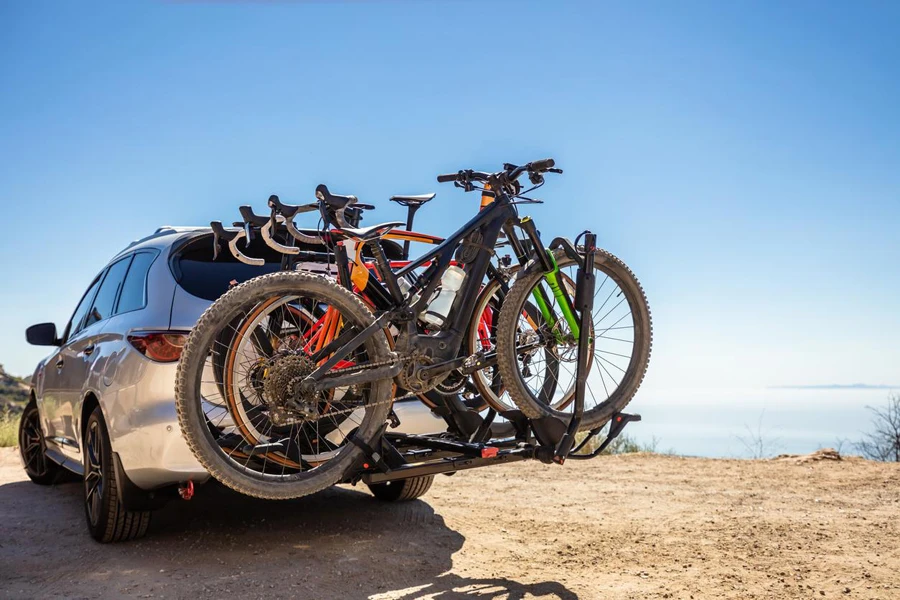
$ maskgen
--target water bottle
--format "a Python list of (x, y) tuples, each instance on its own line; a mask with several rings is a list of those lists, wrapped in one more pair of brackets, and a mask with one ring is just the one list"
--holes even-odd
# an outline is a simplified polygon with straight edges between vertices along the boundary
[(465, 276), (465, 271), (461, 268), (457, 266), (449, 266), (442, 276), (440, 289), (437, 295), (428, 306), (420, 319), (424, 322), (435, 327), (439, 327), (443, 325), (453, 305), (456, 295), (461, 287)]

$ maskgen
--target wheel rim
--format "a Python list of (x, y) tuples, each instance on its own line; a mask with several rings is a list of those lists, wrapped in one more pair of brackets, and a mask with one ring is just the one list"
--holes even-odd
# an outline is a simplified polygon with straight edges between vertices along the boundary
[(89, 426), (86, 444), (86, 458), (84, 483), (85, 487), (85, 505), (89, 519), (92, 524), (96, 523), (99, 515), (103, 490), (103, 453), (102, 440), (98, 421), (92, 421)]
[(20, 436), (19, 445), (21, 454), (27, 470), (34, 476), (43, 476), (48, 470), (43, 432), (40, 426), (38, 410), (31, 410), (24, 416)]
[[(499, 283), (492, 282), (483, 294), (475, 312), (479, 317), (478, 327), (470, 327), (468, 337), (469, 354), (474, 354), (479, 351), (491, 351), (496, 350), (495, 330), (501, 307), (497, 295), (500, 289)], [(489, 367), (472, 373), (471, 379), (487, 404), (499, 412), (517, 409), (500, 377), (498, 369)], [(540, 319), (537, 309), (533, 304), (527, 310), (523, 308), (522, 320), (526, 328), (537, 329), (536, 321)], [(574, 398), (573, 390), (552, 404), (552, 409), (563, 410)], [(485, 317), (489, 312), (491, 324), (484, 326)]]
[[(615, 273), (602, 264), (596, 264), (597, 282), (594, 293), (594, 304), (592, 312), (590, 354), (585, 394), (585, 413), (605, 406), (620, 393), (620, 388), (628, 379), (628, 372), (639, 359), (640, 344), (635, 332), (636, 316), (632, 297)], [(549, 348), (559, 359), (560, 371), (554, 383), (557, 397), (564, 390), (564, 398), (552, 397), (552, 409), (561, 412), (570, 409), (574, 394), (575, 377), (577, 353), (573, 344), (555, 346), (552, 342)], [(548, 400), (542, 392), (545, 381), (538, 377), (527, 377), (523, 375), (523, 363), (519, 360), (519, 375), (531, 395), (543, 404), (548, 404)], [(555, 324), (541, 323), (545, 336), (559, 330), (567, 334), (568, 329), (549, 289), (544, 289), (550, 300), (550, 310), (560, 318)], [(570, 261), (560, 262), (560, 274), (574, 297), (574, 284), (577, 274), (577, 265)], [(520, 317), (519, 331), (528, 331), (528, 324)], [(534, 286), (544, 286), (544, 281), (540, 278)], [(541, 373), (541, 368), (531, 367), (532, 372)]]
[[(270, 408), (262, 401), (269, 399), (268, 392), (254, 389), (252, 369), (284, 350), (287, 355), (306, 356), (315, 338), (314, 332), (328, 328), (328, 339), (336, 338), (346, 322), (343, 314), (315, 296), (276, 295), (266, 300), (243, 308), (228, 327), (233, 331), (227, 344), (215, 341), (209, 350), (200, 389), (204, 416), (219, 453), (242, 472), (271, 481), (288, 481), (307, 474), (347, 451), (345, 441), (366, 419), (368, 387), (361, 393), (358, 405), (339, 419), (329, 420), (328, 410), (340, 410), (350, 397), (344, 388), (336, 388), (327, 394), (323, 393), (316, 400), (325, 412), (320, 419), (307, 422), (302, 420), (280, 426), (272, 422)], [(252, 447), (269, 443), (280, 444), (282, 449), (253, 452)], [(264, 352), (260, 347), (260, 339), (266, 340), (269, 347)], [(356, 361), (365, 354), (361, 348), (354, 355)], [(328, 310), (332, 310), (332, 325), (327, 325)], [(267, 367), (265, 372), (276, 372), (277, 361), (273, 368)], [(323, 336), (316, 349), (326, 346)]]

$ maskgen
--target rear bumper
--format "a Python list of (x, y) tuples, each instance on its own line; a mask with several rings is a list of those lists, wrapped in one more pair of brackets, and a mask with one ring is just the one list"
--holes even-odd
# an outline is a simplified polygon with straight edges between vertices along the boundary
[[(164, 364), (152, 362), (139, 355), (122, 366), (116, 376), (118, 385), (113, 400), (107, 395), (101, 402), (108, 426), (113, 450), (118, 456), (122, 471), (136, 488), (147, 491), (191, 480), (199, 484), (209, 479), (209, 474), (193, 455), (181, 433), (174, 398), (176, 364)], [(446, 423), (418, 400), (396, 402), (394, 409), (401, 423), (397, 431), (413, 434), (424, 434), (445, 431)]]
[(140, 489), (147, 490), (189, 480), (203, 482), (210, 476), (193, 455), (181, 434), (174, 399), (176, 363), (165, 364), (152, 362), (134, 352), (132, 357), (122, 363), (116, 375), (115, 391), (113, 395), (105, 394), (101, 402), (109, 431), (112, 448), (119, 458), (123, 470), (131, 482)]

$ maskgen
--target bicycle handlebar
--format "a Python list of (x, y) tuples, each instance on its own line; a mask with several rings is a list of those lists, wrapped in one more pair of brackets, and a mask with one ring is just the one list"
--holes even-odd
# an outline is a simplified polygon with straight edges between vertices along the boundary
[(562, 173), (562, 169), (555, 169), (555, 160), (550, 158), (530, 162), (523, 166), (517, 166), (510, 164), (504, 164), (504, 170), (496, 173), (488, 173), (470, 170), (461, 170), (454, 174), (437, 175), (437, 182), (442, 183), (453, 182), (463, 187), (469, 186), (472, 181), (488, 182), (497, 183), (499, 187), (512, 184), (523, 174), (527, 172), (534, 183), (544, 172)]
[(530, 171), (543, 172), (547, 171), (555, 166), (555, 159), (550, 158), (540, 160), (531, 162), (528, 166)]
[(220, 221), (214, 221), (210, 223), (214, 238), (214, 261), (218, 256), (220, 240), (225, 241), (232, 255), (241, 262), (253, 266), (261, 266), (265, 264), (265, 259), (249, 257), (242, 253), (238, 248), (237, 242), (247, 237), (244, 229), (240, 229), (236, 231), (225, 229)]
[(239, 206), (239, 211), (243, 219), (244, 223), (247, 223), (255, 227), (260, 227), (267, 224), (270, 220), (269, 216), (256, 215), (253, 211), (252, 207), (248, 205)]
[(318, 210), (318, 204), (314, 203), (303, 205), (291, 205), (281, 202), (277, 195), (271, 195), (268, 200), (268, 206), (279, 214), (287, 218), (293, 218), (295, 215), (306, 212), (310, 212)]

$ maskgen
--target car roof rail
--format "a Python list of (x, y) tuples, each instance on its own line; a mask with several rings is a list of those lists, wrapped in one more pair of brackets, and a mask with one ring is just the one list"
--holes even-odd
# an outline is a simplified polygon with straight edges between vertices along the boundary
[(208, 230), (210, 227), (190, 226), (175, 226), (165, 225), (158, 228), (151, 234), (142, 238), (132, 241), (123, 251), (127, 250), (137, 245), (151, 240), (155, 238), (173, 234), (204, 230), (204, 229)]

